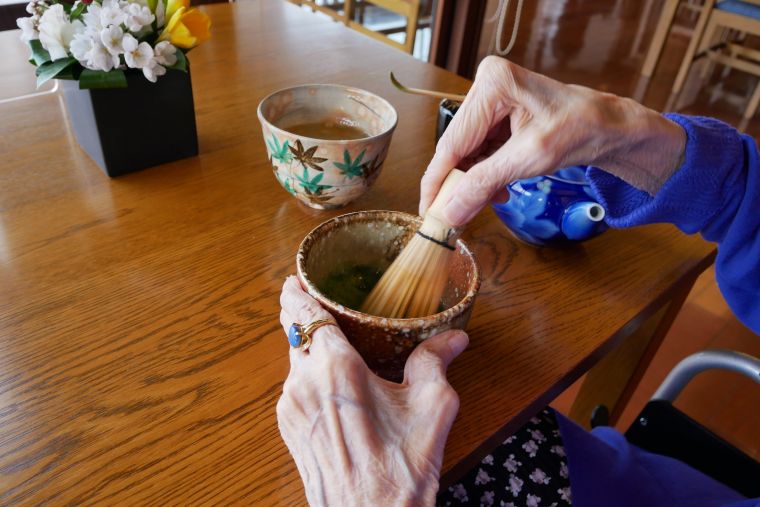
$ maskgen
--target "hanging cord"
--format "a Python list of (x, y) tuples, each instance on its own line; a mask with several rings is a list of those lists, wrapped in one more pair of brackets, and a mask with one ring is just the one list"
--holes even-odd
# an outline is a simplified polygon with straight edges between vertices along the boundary
[(521, 15), (523, 0), (517, 0), (517, 4), (514, 21), (510, 38), (506, 47), (502, 48), (501, 44), (503, 39), (504, 25), (508, 15), (511, 0), (500, 0), (499, 4), (496, 11), (493, 20), (498, 16), (498, 23), (495, 40), (494, 49), (496, 54), (505, 58), (510, 53), (515, 43), (518, 32)]

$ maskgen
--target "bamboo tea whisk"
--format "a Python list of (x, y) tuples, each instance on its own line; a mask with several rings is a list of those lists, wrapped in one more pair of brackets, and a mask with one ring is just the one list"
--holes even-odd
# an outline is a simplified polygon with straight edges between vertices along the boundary
[(389, 267), (372, 290), (362, 306), (362, 311), (368, 314), (392, 318), (410, 318), (426, 316), (437, 312), (449, 275), (459, 229), (451, 227), (442, 217), (442, 209), (447, 203), (464, 173), (454, 168), (447, 177), (434, 201), (426, 213), (420, 228)]

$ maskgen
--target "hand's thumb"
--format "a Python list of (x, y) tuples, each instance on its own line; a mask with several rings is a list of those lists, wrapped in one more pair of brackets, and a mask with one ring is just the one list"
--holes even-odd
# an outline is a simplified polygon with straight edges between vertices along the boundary
[(445, 380), (447, 366), (468, 346), (469, 339), (466, 333), (460, 330), (451, 330), (439, 334), (425, 340), (412, 352), (405, 365), (405, 383), (412, 384), (419, 381), (427, 381), (437, 379)]

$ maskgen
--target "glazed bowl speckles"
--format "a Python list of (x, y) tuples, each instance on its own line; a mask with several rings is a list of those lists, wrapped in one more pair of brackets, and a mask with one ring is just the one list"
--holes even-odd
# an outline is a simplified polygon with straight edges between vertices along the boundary
[[(257, 110), (268, 155), (275, 177), (286, 191), (305, 204), (315, 209), (331, 209), (345, 206), (365, 193), (378, 177), (387, 154), (393, 132), (397, 122), (397, 113), (388, 101), (370, 92), (346, 86), (330, 84), (308, 84), (280, 90), (263, 99)], [(290, 132), (294, 125), (324, 121), (326, 119), (357, 129), (363, 137), (352, 139), (320, 139)]]
[(398, 382), (402, 380), (405, 361), (418, 342), (449, 329), (464, 329), (469, 319), (481, 281), (480, 273), (473, 254), (463, 241), (458, 240), (450, 277), (443, 298), (440, 312), (426, 317), (406, 319), (396, 319), (373, 316), (348, 307), (327, 295), (327, 286), (332, 274), (356, 263), (371, 266), (381, 272), (387, 268), (422, 222), (420, 218), (409, 214), (392, 211), (361, 211), (336, 217), (323, 223), (309, 233), (302, 242), (297, 253), (297, 276), (307, 292), (324, 306), (334, 317), (349, 340), (362, 356), (370, 368), (384, 378)]

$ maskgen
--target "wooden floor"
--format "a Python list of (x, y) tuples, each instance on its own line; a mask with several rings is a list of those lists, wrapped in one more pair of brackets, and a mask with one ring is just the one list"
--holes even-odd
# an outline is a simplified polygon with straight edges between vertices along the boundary
[[(510, 58), (517, 63), (560, 80), (580, 84), (626, 96), (635, 96), (640, 83), (638, 72), (660, 7), (656, 1), (653, 10), (655, 16), (648, 22), (638, 51), (633, 47), (646, 1), (573, 1), (540, 0), (526, 3), (519, 38)], [(737, 321), (725, 303), (715, 283), (714, 271), (710, 270), (700, 278), (620, 421), (619, 428), (626, 429), (673, 366), (681, 359), (694, 352), (710, 348), (724, 348), (742, 351), (760, 358), (760, 339)], [(760, 385), (738, 375), (724, 372), (711, 372), (695, 379), (676, 402), (680, 408), (756, 458), (760, 458)], [(732, 71), (722, 85), (718, 85), (721, 69), (715, 69), (712, 81), (701, 87), (693, 75), (690, 80), (691, 88), (701, 88), (694, 102), (680, 111), (685, 113), (713, 116), (738, 126), (747, 95), (754, 87), (757, 79)], [(684, 35), (670, 35), (660, 63), (640, 100), (649, 107), (662, 111), (670, 94), (670, 89), (688, 41)], [(577, 383), (553, 403), (559, 409), (567, 413), (578, 387)], [(760, 133), (760, 120), (756, 116), (745, 130), (756, 137)], [(689, 16), (680, 16), (680, 22), (689, 23)]]
[[(646, 83), (639, 79), (639, 71), (663, 2), (655, 0), (649, 20), (641, 19), (647, 0), (538, 0), (534, 2), (525, 2), (516, 45), (508, 57), (516, 63), (559, 80), (588, 86), (597, 89), (635, 98), (649, 107), (658, 110), (665, 109), (676, 74), (689, 39), (683, 34), (673, 33), (669, 36), (662, 58), (644, 93), (639, 93)], [(692, 72), (681, 99), (688, 99), (693, 88), (701, 90), (699, 94), (680, 108), (679, 112), (716, 117), (739, 127), (743, 110), (758, 79), (740, 72), (731, 71), (723, 86), (716, 85), (720, 80), (720, 67), (712, 73), (712, 80), (701, 87), (696, 71)], [(746, 131), (753, 136), (760, 135), (760, 114), (747, 125)], [(687, 27), (695, 21), (692, 17), (682, 14), (677, 17), (677, 23)], [(641, 23), (645, 24), (640, 44), (635, 45)], [(760, 41), (751, 41), (755, 48)]]

